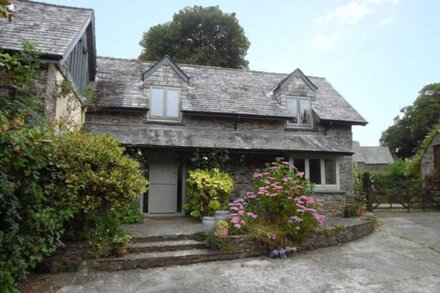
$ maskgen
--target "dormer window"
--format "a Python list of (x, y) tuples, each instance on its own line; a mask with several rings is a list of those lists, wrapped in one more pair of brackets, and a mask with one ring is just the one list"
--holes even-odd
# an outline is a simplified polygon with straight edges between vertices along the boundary
[(180, 90), (175, 88), (152, 87), (150, 93), (150, 103), (149, 118), (152, 120), (165, 120), (180, 121)]
[(311, 127), (312, 125), (311, 105), (311, 101), (309, 98), (297, 97), (287, 97), (287, 107), (289, 112), (292, 116), (291, 120), (287, 123), (289, 127)]

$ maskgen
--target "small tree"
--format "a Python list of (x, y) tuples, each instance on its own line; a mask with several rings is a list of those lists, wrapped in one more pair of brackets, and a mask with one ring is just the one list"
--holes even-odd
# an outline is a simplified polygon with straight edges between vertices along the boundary
[(250, 44), (234, 13), (229, 14), (222, 12), (218, 6), (207, 7), (196, 6), (185, 8), (174, 15), (171, 22), (152, 27), (144, 34), (140, 44), (144, 49), (138, 59), (145, 60), (161, 60), (165, 55), (169, 55), (175, 62), (204, 65), (235, 68), (247, 68), (248, 62), (245, 57)]

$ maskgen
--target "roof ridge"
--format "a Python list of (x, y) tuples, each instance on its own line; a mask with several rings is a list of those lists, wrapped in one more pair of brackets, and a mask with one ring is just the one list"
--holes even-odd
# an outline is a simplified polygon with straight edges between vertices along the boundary
[[(207, 68), (219, 70), (232, 71), (248, 72), (255, 73), (263, 73), (270, 74), (283, 75), (287, 75), (290, 73), (285, 73), (269, 71), (255, 70), (247, 69), (231, 68), (215, 66), (199, 65), (195, 64), (179, 63), (174, 63), (180, 67), (185, 66), (197, 68)], [(151, 63), (155, 64), (161, 61), (145, 61), (134, 58), (122, 58), (118, 57), (102, 56), (97, 56), (97, 58), (107, 59), (112, 60), (117, 60), (133, 62), (142, 63)], [(321, 77), (309, 75), (306, 75), (307, 77), (312, 78), (324, 79), (325, 81), (325, 77)]]
[(64, 8), (72, 9), (83, 10), (94, 12), (94, 9), (92, 8), (77, 7), (73, 6), (62, 5), (50, 3), (43, 2), (31, 0), (12, 0), (15, 2), (25, 2), (29, 3), (38, 4), (49, 6)]

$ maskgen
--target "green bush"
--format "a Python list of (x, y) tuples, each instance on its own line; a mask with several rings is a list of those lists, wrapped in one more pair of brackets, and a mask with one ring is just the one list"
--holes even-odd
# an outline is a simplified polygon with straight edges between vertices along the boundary
[[(138, 162), (124, 153), (124, 148), (120, 146), (118, 140), (110, 135), (97, 135), (85, 133), (73, 133), (64, 135), (58, 148), (60, 160), (64, 171), (68, 174), (66, 181), (76, 189), (76, 207), (78, 211), (75, 218), (65, 224), (67, 232), (66, 239), (76, 241), (86, 240), (92, 244), (97, 244), (98, 248), (104, 246), (104, 242), (111, 243), (111, 239), (120, 231), (120, 212), (128, 209), (139, 196), (146, 191), (148, 183)], [(100, 233), (105, 221), (109, 221), (108, 233)]]
[(133, 202), (132, 204), (127, 207), (117, 210), (117, 214), (120, 221), (124, 224), (129, 224), (142, 223), (146, 220), (145, 219), (143, 215), (137, 206), (136, 202)]
[(76, 225), (64, 225), (70, 229), (76, 228), (75, 234), (83, 234), (79, 237), (91, 240), (111, 242), (111, 238), (117, 231), (120, 226), (115, 213), (109, 212), (114, 208), (123, 209), (139, 195), (146, 190), (146, 181), (143, 176), (138, 163), (123, 154), (124, 150), (116, 139), (108, 135), (94, 135), (79, 133), (60, 135), (51, 128), (43, 113), (42, 98), (33, 95), (29, 89), (38, 86), (37, 64), (33, 61), (39, 56), (30, 44), (25, 44), (24, 50), (14, 55), (0, 52), (0, 72), (8, 77), (0, 79), (2, 88), (0, 102), (0, 292), (11, 291), (17, 279), (26, 276), (27, 272), (45, 257), (56, 250), (64, 231), (63, 226), (67, 220), (74, 224), (73, 219), (77, 219)]
[(38, 52), (26, 43), (22, 52), (12, 55), (0, 51), (0, 72), (9, 77), (0, 79), (0, 84), (6, 91), (1, 91), (0, 104), (0, 284), (10, 290), (17, 279), (26, 275), (29, 269), (34, 268), (37, 263), (55, 250), (62, 234), (63, 222), (73, 216), (74, 210), (72, 203), (76, 200), (74, 190), (65, 184), (65, 174), (56, 156), (56, 142), (58, 137), (47, 123), (41, 110), (42, 106), (41, 99), (30, 92), (29, 88), (35, 85), (38, 67), (32, 60), (38, 57)]
[(188, 212), (192, 217), (199, 218), (206, 216), (213, 216), (216, 210), (226, 210), (230, 194), (233, 189), (233, 180), (229, 174), (216, 169), (207, 170), (205, 169), (196, 169), (190, 171), (187, 181), (186, 188), (186, 195), (189, 196), (189, 201), (186, 202), (184, 207), (186, 212)]
[(124, 148), (120, 146), (120, 142), (114, 137), (108, 134), (100, 135), (84, 133), (73, 133), (66, 135), (61, 141), (59, 148), (59, 155), (66, 173), (69, 174), (67, 180), (70, 185), (77, 187), (78, 201), (79, 208), (85, 211), (102, 208), (106, 209), (115, 208), (124, 208), (137, 198), (141, 193), (145, 192), (148, 184), (145, 178), (138, 162), (124, 154)]

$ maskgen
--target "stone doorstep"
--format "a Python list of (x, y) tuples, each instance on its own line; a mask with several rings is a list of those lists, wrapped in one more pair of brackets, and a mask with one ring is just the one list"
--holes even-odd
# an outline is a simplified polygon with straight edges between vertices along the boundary
[(227, 260), (256, 256), (261, 253), (229, 253), (221, 251), (212, 251), (208, 249), (191, 249), (189, 250), (140, 253), (130, 254), (120, 258), (108, 258), (89, 262), (88, 267), (96, 270), (105, 271), (123, 270), (142, 269), (157, 267), (194, 264), (195, 263), (212, 261)]
[(177, 251), (180, 250), (199, 249), (203, 249), (207, 247), (205, 243), (189, 239), (183, 239), (181, 240), (170, 240), (172, 241), (167, 240), (152, 242), (137, 242), (133, 243), (128, 246), (127, 250), (129, 254), (133, 253), (150, 252)]

